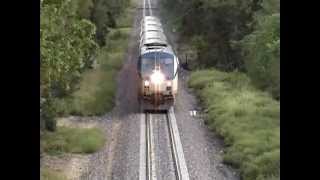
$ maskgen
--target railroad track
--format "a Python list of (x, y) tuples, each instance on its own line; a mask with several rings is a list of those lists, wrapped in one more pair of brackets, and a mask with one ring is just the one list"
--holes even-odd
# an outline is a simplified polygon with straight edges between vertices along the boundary
[[(173, 106), (167, 112), (162, 114), (162, 117), (151, 113), (142, 113), (140, 123), (141, 123), (140, 130), (140, 159), (139, 180), (151, 180), (164, 179), (156, 176), (160, 176), (158, 168), (160, 169), (157, 162), (162, 161), (173, 161), (166, 164), (173, 164), (174, 175), (167, 179), (164, 180), (176, 179), (177, 180), (189, 180), (189, 175), (185, 160), (180, 138), (179, 131), (177, 126), (176, 119), (174, 113)], [(155, 9), (152, 6), (152, 0), (143, 0), (143, 9), (142, 16), (153, 15), (152, 9)], [(154, 127), (153, 123), (157, 121), (161, 121), (165, 119), (165, 130), (161, 132), (168, 136), (161, 134), (154, 133)], [(160, 144), (155, 144), (153, 136), (158, 134), (158, 138), (169, 138), (165, 140), (170, 143), (169, 147), (158, 145)], [(162, 150), (167, 153), (166, 155), (160, 154), (156, 157), (156, 152)], [(163, 172), (169, 170), (166, 168), (160, 172), (166, 174), (170, 174), (173, 172)], [(169, 148), (168, 150), (164, 150), (164, 148)]]
[[(158, 161), (162, 161), (167, 158), (160, 159), (162, 157), (156, 157), (155, 152), (160, 150), (154, 147), (163, 148), (169, 148), (165, 146), (158, 147), (160, 146), (154, 144), (153, 136), (157, 135), (153, 133), (153, 128), (154, 130), (153, 124), (156, 120), (161, 120), (156, 118), (159, 114), (156, 116), (151, 113), (144, 113), (141, 120), (143, 125), (141, 127), (141, 134), (142, 138), (146, 139), (139, 141), (145, 144), (140, 144), (140, 148), (146, 148), (144, 149), (140, 149), (140, 180), (157, 180), (158, 170), (156, 159), (159, 158)], [(189, 176), (184, 156), (179, 134), (175, 118), (172, 107), (168, 112), (160, 115), (160, 116), (164, 116), (163, 120), (165, 120), (165, 130), (168, 134), (168, 136), (161, 134), (161, 138), (168, 138), (169, 144), (170, 144), (169, 149), (164, 152), (171, 153), (166, 155), (171, 157), (166, 160), (168, 161), (171, 160), (174, 168), (174, 175), (172, 179), (181, 180), (189, 180)], [(165, 174), (168, 173), (173, 173), (171, 172), (161, 172)], [(142, 153), (145, 152), (145, 155)]]

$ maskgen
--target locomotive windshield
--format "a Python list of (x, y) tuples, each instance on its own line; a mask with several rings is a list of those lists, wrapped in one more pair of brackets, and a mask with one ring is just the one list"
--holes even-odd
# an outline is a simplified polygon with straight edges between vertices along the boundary
[(173, 79), (174, 77), (174, 57), (172, 54), (161, 52), (151, 52), (143, 55), (142, 54), (141, 61), (141, 72), (144, 76), (147, 75), (151, 74), (154, 69), (158, 66), (159, 66), (162, 73), (169, 79)]

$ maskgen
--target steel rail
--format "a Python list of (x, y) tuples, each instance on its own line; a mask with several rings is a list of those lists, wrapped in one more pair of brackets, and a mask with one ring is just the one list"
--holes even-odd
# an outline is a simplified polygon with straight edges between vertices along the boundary
[[(170, 146), (171, 150), (171, 154), (174, 166), (175, 172), (175, 176), (177, 180), (189, 180), (189, 176), (184, 157), (180, 139), (177, 127), (175, 123), (176, 123), (175, 119), (174, 115), (169, 112), (163, 115), (166, 117), (166, 123), (168, 130)], [(156, 171), (154, 154), (154, 150), (152, 126), (152, 114), (148, 113), (145, 113), (145, 120), (146, 148), (146, 179), (149, 180), (153, 180), (157, 179), (156, 175)]]

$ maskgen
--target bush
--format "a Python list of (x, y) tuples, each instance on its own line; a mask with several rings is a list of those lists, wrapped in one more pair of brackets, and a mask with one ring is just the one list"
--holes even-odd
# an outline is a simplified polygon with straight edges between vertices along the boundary
[(189, 82), (189, 86), (195, 89), (197, 94), (199, 95), (204, 105), (208, 110), (208, 122), (209, 128), (214, 130), (223, 137), (227, 146), (227, 150), (224, 159), (225, 162), (240, 168), (242, 177), (247, 180), (266, 179), (279, 177), (280, 171), (280, 106), (279, 102), (275, 100), (267, 93), (257, 90), (252, 84), (249, 79), (244, 73), (236, 72), (229, 73), (218, 71), (214, 70), (205, 70), (192, 73)]
[(106, 42), (105, 39), (111, 28), (116, 28), (118, 23), (116, 20), (120, 18), (123, 19), (123, 15), (124, 13), (126, 17), (128, 12), (125, 12), (126, 8), (130, 5), (130, 1), (126, 0), (95, 0), (94, 3), (91, 16), (91, 19), (97, 27), (96, 32), (96, 39), (100, 46), (105, 46)]
[(83, 81), (82, 80), (80, 89), (73, 94), (73, 99), (72, 103), (69, 108), (70, 108), (70, 113), (77, 115), (101, 115), (106, 112), (112, 109), (114, 102), (114, 98), (116, 89), (114, 80), (115, 76), (115, 71), (113, 70), (103, 71), (103, 69), (94, 70), (89, 72), (85, 74)]
[(77, 14), (82, 18), (90, 19), (91, 11), (93, 7), (93, 0), (78, 0), (73, 2), (77, 4)]
[(133, 18), (134, 16), (132, 15), (135, 10), (133, 6), (132, 5), (130, 6), (129, 7), (125, 9), (125, 11), (122, 15), (118, 17), (117, 22), (117, 28), (122, 28), (131, 27), (133, 22)]
[(67, 153), (92, 153), (98, 150), (104, 145), (105, 141), (104, 134), (101, 129), (95, 128), (84, 128), (86, 129), (75, 128), (59, 127), (56, 132), (46, 132), (41, 139), (43, 147), (43, 151), (52, 155), (56, 154)]
[(274, 14), (269, 16), (261, 17), (256, 31), (249, 35), (244, 38), (241, 42), (243, 47), (243, 51), (245, 59), (245, 63), (248, 74), (253, 81), (256, 86), (261, 89), (266, 90), (272, 94), (276, 99), (280, 99), (280, 14)]
[(45, 101), (43, 97), (42, 99), (44, 100), (40, 103), (41, 104), (40, 113), (40, 129), (43, 130), (55, 131), (56, 129), (56, 122), (54, 118), (55, 114), (56, 114), (56, 110), (54, 104), (54, 99), (50, 98), (45, 99)]
[(100, 49), (98, 53), (97, 60), (98, 66), (96, 69), (92, 69), (84, 73), (81, 81), (79, 89), (73, 93), (71, 98), (65, 98), (60, 101), (58, 106), (61, 114), (68, 115), (66, 114), (83, 115), (101, 115), (110, 110), (114, 107), (114, 100), (116, 92), (116, 78), (117, 72), (121, 69), (123, 60), (125, 57), (125, 52), (128, 43), (130, 28), (122, 28), (118, 29), (114, 29), (108, 34), (107, 39), (108, 45)]

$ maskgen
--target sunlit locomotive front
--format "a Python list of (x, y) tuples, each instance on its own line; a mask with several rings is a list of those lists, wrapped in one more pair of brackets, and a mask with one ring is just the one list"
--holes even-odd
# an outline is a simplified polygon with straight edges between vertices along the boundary
[(140, 44), (140, 51), (138, 63), (138, 70), (140, 79), (139, 96), (139, 100), (143, 110), (166, 110), (173, 106), (175, 102), (176, 97), (178, 88), (178, 68), (179, 64), (178, 59), (175, 54), (172, 48), (168, 43), (166, 38), (163, 32), (162, 26), (160, 22), (156, 17), (151, 16), (147, 16), (141, 21)]

